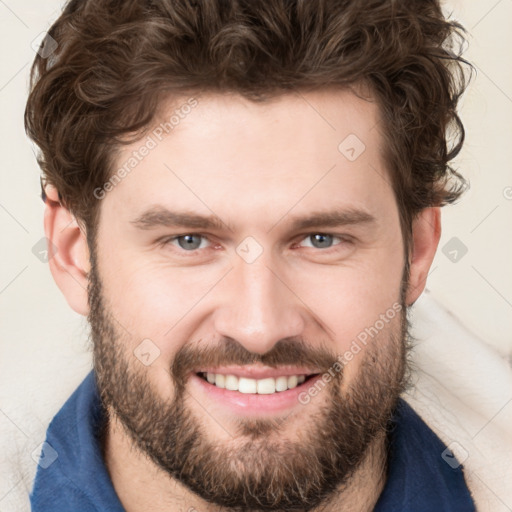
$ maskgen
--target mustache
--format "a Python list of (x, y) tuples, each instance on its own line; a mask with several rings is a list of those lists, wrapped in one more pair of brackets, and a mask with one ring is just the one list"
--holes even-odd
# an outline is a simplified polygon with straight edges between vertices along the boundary
[(274, 368), (286, 365), (292, 365), (310, 367), (318, 369), (320, 374), (326, 372), (338, 360), (338, 355), (323, 347), (317, 348), (307, 344), (300, 338), (288, 338), (280, 340), (273, 346), (271, 350), (263, 354), (259, 354), (248, 351), (243, 345), (231, 338), (225, 338), (219, 344), (201, 347), (185, 345), (177, 352), (171, 367), (171, 373), (177, 385), (184, 383), (188, 374), (202, 367), (213, 367), (217, 366), (262, 364)]

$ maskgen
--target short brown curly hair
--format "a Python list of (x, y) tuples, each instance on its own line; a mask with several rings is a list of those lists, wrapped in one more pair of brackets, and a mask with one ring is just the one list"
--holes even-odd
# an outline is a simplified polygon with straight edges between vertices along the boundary
[(455, 108), (467, 85), (466, 69), (474, 69), (461, 55), (465, 28), (444, 16), (437, 0), (71, 0), (47, 34), (59, 45), (47, 59), (41, 50), (31, 69), (31, 89), (25, 112), (26, 132), (40, 148), (38, 160), (45, 179), (56, 187), (65, 206), (92, 231), (100, 208), (93, 191), (105, 183), (113, 172), (113, 160), (120, 145), (142, 137), (166, 96), (204, 92), (235, 92), (257, 102), (288, 92), (367, 84), (379, 104), (384, 142), (383, 158), (391, 177), (406, 247), (409, 243), (413, 217), (425, 207), (446, 205), (459, 198), (467, 182), (448, 162), (460, 152), (465, 131)]

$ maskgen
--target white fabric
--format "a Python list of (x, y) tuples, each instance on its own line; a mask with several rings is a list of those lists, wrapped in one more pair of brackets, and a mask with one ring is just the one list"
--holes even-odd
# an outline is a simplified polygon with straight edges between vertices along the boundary
[(472, 493), (479, 512), (512, 512), (512, 369), (509, 361), (465, 329), (452, 314), (448, 312), (426, 291), (413, 307), (411, 318), (413, 328), (412, 333), (416, 340), (412, 356), (415, 386), (404, 397), (408, 402), (454, 453), (460, 461), (467, 456), (463, 463), (468, 487)]

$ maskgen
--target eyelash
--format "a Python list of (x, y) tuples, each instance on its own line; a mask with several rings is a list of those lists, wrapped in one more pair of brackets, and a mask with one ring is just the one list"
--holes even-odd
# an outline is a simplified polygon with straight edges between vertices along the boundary
[[(312, 249), (316, 249), (324, 253), (329, 253), (336, 250), (338, 246), (349, 244), (353, 244), (353, 238), (346, 235), (337, 235), (332, 233), (322, 232), (311, 232), (301, 236), (298, 242), (302, 242), (312, 236), (317, 235), (331, 236), (335, 239), (339, 239), (340, 242), (330, 247), (322, 249), (323, 248), (306, 247)], [(159, 241), (159, 245), (164, 247), (173, 244), (171, 243), (181, 238), (187, 236), (198, 236), (211, 242), (207, 236), (200, 233), (185, 233), (181, 235), (165, 238)], [(188, 251), (178, 247), (175, 247), (179, 252), (186, 256), (184, 257), (197, 255), (197, 252), (209, 248), (196, 249)]]

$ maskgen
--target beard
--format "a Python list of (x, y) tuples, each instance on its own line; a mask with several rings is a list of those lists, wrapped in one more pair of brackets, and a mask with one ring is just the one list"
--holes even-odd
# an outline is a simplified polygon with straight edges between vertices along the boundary
[[(198, 368), (233, 364), (240, 365), (259, 363), (273, 367), (288, 364), (321, 368), (326, 372), (336, 360), (337, 355), (295, 339), (283, 339), (276, 343), (270, 351), (262, 355), (249, 352), (235, 340), (226, 338), (214, 346), (197, 347), (187, 344), (178, 350), (168, 370), (174, 387), (173, 397), (166, 399), (157, 392), (144, 367), (127, 349), (130, 344), (130, 336), (120, 329), (105, 300), (95, 259), (92, 254), (89, 281), (90, 322), (96, 380), (107, 423), (109, 411), (118, 419), (131, 439), (133, 447), (149, 458), (172, 478), (206, 501), (234, 511), (288, 511), (311, 510), (327, 502), (349, 485), (351, 477), (368, 453), (373, 441), (386, 432), (400, 395), (407, 386), (408, 321), (404, 301), (408, 275), (405, 270), (400, 293), (400, 318), (385, 336), (380, 331), (357, 357), (364, 358), (351, 384), (342, 388), (344, 373), (343, 368), (310, 404), (295, 408), (290, 416), (271, 419), (238, 419), (236, 437), (228, 442), (219, 443), (209, 437), (206, 421), (191, 410), (191, 397), (187, 391), (187, 378)], [(287, 424), (297, 415), (300, 428), (293, 433), (294, 439), (287, 439)]]

